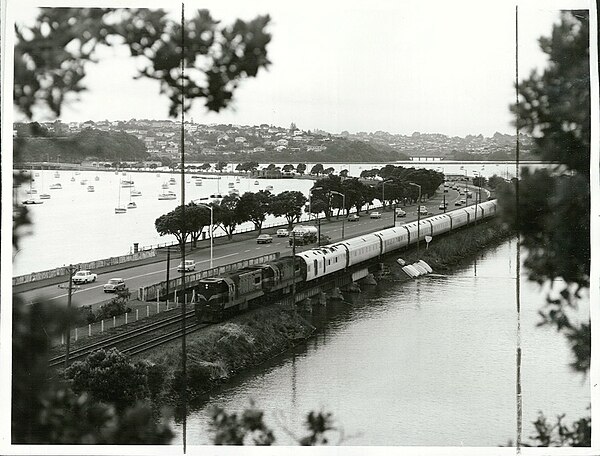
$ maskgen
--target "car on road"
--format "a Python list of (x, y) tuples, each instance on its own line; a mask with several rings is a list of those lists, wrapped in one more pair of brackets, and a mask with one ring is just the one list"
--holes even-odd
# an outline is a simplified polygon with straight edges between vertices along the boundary
[(257, 244), (261, 244), (272, 243), (273, 239), (274, 238), (270, 235), (266, 234), (262, 234), (258, 236), (256, 240), (257, 242)]
[(465, 199), (461, 199), (460, 202), (461, 204), (465, 205), (466, 204), (466, 200)]
[(426, 215), (428, 214), (428, 210), (426, 206), (420, 206), (418, 210), (418, 211), (420, 215)]
[(181, 263), (178, 266), (176, 270), (180, 272), (184, 270), (187, 272), (192, 271), (196, 270), (195, 269), (196, 264), (194, 260), (185, 260), (185, 264)]
[(445, 210), (447, 208), (448, 204), (441, 203), (438, 208), (440, 210)]
[(74, 274), (72, 280), (74, 284), (90, 283), (95, 282), (97, 279), (97, 274), (90, 272), (92, 271), (86, 270), (80, 270)]
[(461, 206), (464, 204), (460, 201), (456, 201), (455, 204), (455, 206)]
[(277, 237), (288, 237), (289, 235), (289, 230), (287, 229), (278, 229), (276, 233)]
[(126, 285), (124, 279), (120, 278), (111, 278), (103, 287), (103, 289), (105, 293), (112, 292), (123, 291), (126, 289)]
[(406, 217), (407, 213), (403, 210), (400, 208), (396, 208), (396, 217)]
[(376, 211), (372, 212), (371, 211), (370, 218), (373, 219), (380, 219), (382, 215), (380, 212)]
[(348, 216), (348, 221), (351, 222), (355, 222), (359, 221), (360, 217), (359, 216), (355, 214), (352, 214)]

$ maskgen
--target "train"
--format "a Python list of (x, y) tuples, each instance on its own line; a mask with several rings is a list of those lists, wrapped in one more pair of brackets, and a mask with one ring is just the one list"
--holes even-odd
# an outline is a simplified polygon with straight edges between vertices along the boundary
[(195, 288), (195, 314), (198, 322), (217, 322), (258, 302), (262, 304), (276, 300), (292, 291), (292, 287), (299, 287), (319, 281), (363, 263), (368, 262), (417, 242), (417, 238), (423, 242), (428, 235), (432, 237), (455, 230), (496, 215), (497, 207), (497, 200), (492, 200), (469, 206), (401, 225), (299, 252), (294, 256), (287, 256), (263, 264), (250, 266), (215, 277), (201, 279)]

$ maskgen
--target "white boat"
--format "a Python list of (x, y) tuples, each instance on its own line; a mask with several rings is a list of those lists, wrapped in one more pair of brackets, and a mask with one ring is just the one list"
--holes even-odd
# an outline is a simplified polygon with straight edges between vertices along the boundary
[(174, 179), (173, 177), (169, 179), (169, 185), (175, 185), (176, 183), (175, 177)]
[(132, 209), (137, 208), (137, 207), (136, 203), (132, 201), (133, 202), (128, 203), (127, 208), (128, 209)]
[(266, 187), (266, 190), (271, 191), (269, 190), (273, 190), (273, 186), (270, 185)]
[(58, 189), (62, 189), (62, 185), (59, 183), (54, 184), (50, 185), (49, 189), (54, 190)]
[(235, 187), (234, 186), (234, 184), (235, 183), (232, 182), (228, 183), (228, 187), (231, 188)]
[(35, 174), (35, 177), (39, 177), (40, 175), (37, 171)]
[(156, 173), (156, 177), (160, 177), (160, 173)]
[(90, 185), (87, 187), (87, 191), (90, 192), (95, 192), (95, 190), (94, 186)]
[(162, 193), (158, 195), (158, 200), (173, 200), (177, 197), (175, 193), (171, 192), (165, 192), (167, 193)]
[(254, 185), (259, 185), (259, 181), (257, 180), (255, 180), (254, 183)]
[(99, 176), (95, 176), (95, 181), (99, 181), (100, 180)]
[(81, 185), (85, 185), (87, 184), (87, 180), (86, 179), (82, 179), (80, 182)]
[(236, 183), (240, 183), (240, 178), (236, 178)]
[(121, 183), (121, 187), (124, 188), (130, 188), (134, 186), (134, 181), (130, 180), (122, 180)]
[(202, 186), (202, 180), (196, 180), (195, 183), (196, 186)]
[(60, 178), (60, 174), (59, 172), (55, 172), (54, 174), (54, 178)]
[(163, 183), (161, 187), (163, 188), (161, 189), (168, 189), (169, 187), (168, 183), (164, 182), (166, 183)]
[(37, 194), (37, 190), (32, 188), (32, 189), (26, 191), (26, 193), (31, 195), (36, 194)]
[(27, 199), (22, 202), (23, 205), (28, 205), (43, 204), (43, 201), (42, 201), (35, 199), (29, 198), (31, 199)]
[(126, 176), (126, 172), (122, 172), (122, 175), (125, 176)]
[(42, 199), (50, 199), (51, 197), (51, 195), (49, 194), (43, 193), (39, 195), (39, 198)]
[(80, 175), (80, 172), (75, 172), (75, 175)]
[(133, 198), (134, 197), (142, 196), (142, 192), (138, 190), (134, 190), (136, 189), (132, 190), (131, 190), (130, 194)]
[(72, 183), (73, 182), (75, 181), (75, 177), (73, 177), (70, 179)]

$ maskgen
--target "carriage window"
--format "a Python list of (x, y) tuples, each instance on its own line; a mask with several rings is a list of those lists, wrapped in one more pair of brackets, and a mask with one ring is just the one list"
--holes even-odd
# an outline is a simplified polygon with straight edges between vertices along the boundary
[(261, 278), (262, 277), (259, 276), (255, 277), (254, 283), (257, 284), (259, 284), (261, 282)]
[(319, 272), (318, 271), (318, 265), (317, 260), (314, 260), (314, 263), (315, 273)]

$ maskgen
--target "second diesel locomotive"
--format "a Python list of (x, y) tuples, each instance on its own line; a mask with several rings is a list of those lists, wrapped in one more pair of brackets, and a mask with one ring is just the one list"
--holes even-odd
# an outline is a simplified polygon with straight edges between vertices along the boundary
[(247, 267), (216, 277), (201, 279), (196, 288), (196, 317), (201, 321), (220, 321), (229, 314), (245, 309), (253, 302), (260, 300), (261, 303), (274, 300), (290, 292), (294, 283), (298, 286), (348, 269), (353, 266), (382, 256), (417, 242), (417, 238), (422, 241), (427, 236), (434, 236), (461, 228), (467, 225), (495, 216), (497, 208), (496, 199), (423, 219), (419, 223), (416, 221), (297, 253), (295, 257), (287, 256), (271, 262)]

